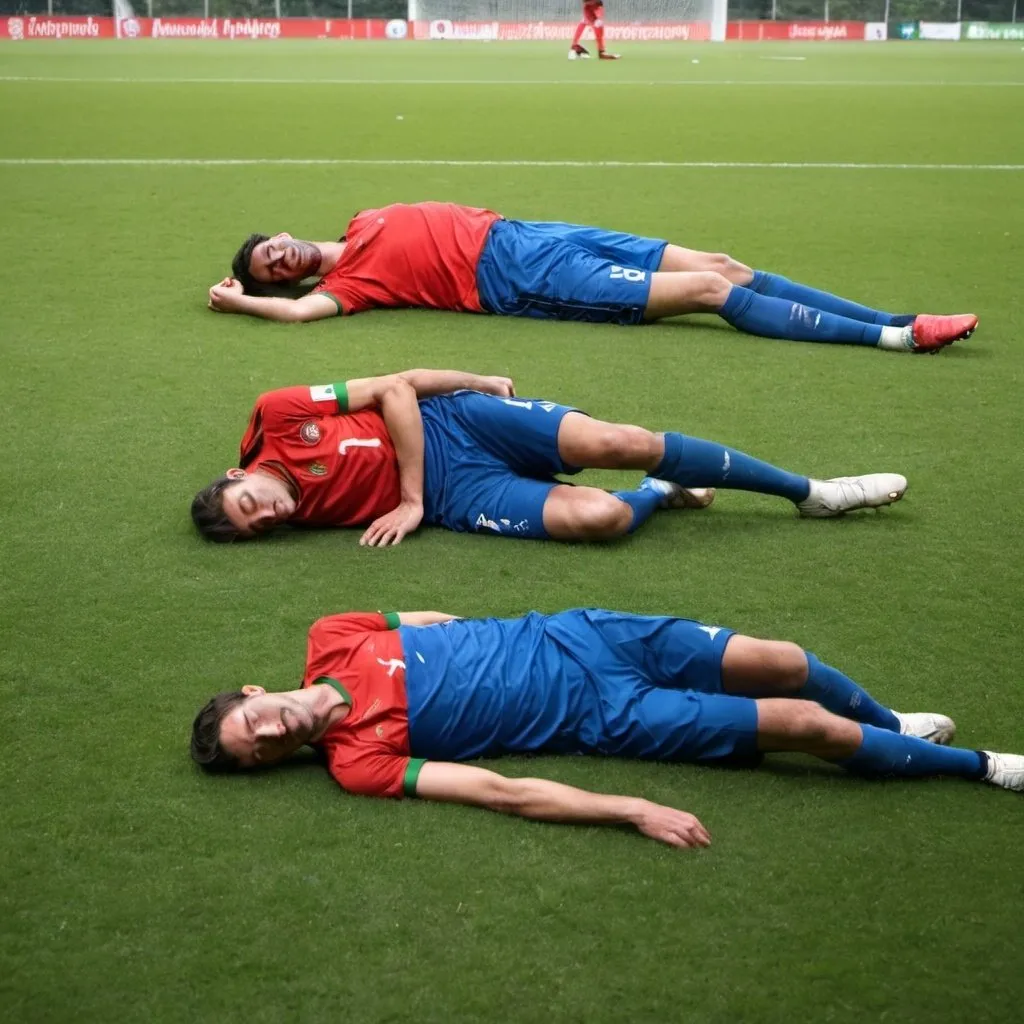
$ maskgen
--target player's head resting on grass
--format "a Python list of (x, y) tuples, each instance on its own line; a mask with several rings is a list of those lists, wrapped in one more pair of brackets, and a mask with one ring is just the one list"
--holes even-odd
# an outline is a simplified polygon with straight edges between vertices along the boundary
[(344, 708), (321, 709), (320, 693), (313, 689), (271, 693), (258, 686), (247, 685), (240, 690), (218, 694), (201, 709), (194, 721), (191, 742), (191, 755), (194, 761), (208, 771), (227, 771), (256, 767), (268, 767), (285, 759), (321, 735)]
[(236, 253), (232, 263), (233, 276), (242, 284), (245, 293), (258, 295), (266, 291), (268, 285), (296, 283), (319, 273), (322, 260), (322, 253), (319, 247), (311, 242), (295, 239), (288, 233), (283, 232), (272, 236), (256, 233), (250, 235)]
[(204, 537), (215, 542), (228, 542), (241, 539), (250, 539), (267, 532), (284, 522), (294, 514), (296, 507), (296, 497), (290, 484), (285, 480), (261, 471), (249, 473), (236, 467), (198, 492), (192, 502), (191, 513), (195, 526)]

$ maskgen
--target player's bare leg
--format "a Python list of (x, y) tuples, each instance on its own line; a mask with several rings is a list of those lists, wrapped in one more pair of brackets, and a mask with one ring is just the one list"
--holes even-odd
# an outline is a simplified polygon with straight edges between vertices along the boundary
[[(716, 312), (741, 329), (764, 336), (866, 344), (897, 351), (933, 354), (956, 341), (971, 337), (979, 321), (975, 315), (890, 314), (772, 274), (756, 271), (725, 254), (704, 252), (670, 244), (665, 248), (658, 270), (652, 277), (652, 295), (659, 303), (653, 309), (649, 301), (646, 317), (647, 321), (694, 312)], [(747, 295), (747, 304), (760, 302), (762, 310), (753, 310), (752, 322), (733, 320), (728, 302), (731, 293), (721, 281), (747, 289), (757, 295)], [(677, 273), (716, 274), (723, 280), (712, 283), (667, 277)], [(828, 314), (819, 338), (806, 325), (821, 325), (820, 313)], [(788, 308), (774, 303), (764, 304), (761, 298), (786, 300)], [(783, 317), (771, 317), (772, 308)], [(759, 311), (768, 316), (756, 316)]]
[(669, 244), (664, 251), (657, 272), (694, 272), (709, 271), (719, 273), (732, 283), (747, 287), (754, 279), (754, 270), (727, 254), (706, 252)]
[[(675, 432), (655, 433), (639, 426), (602, 422), (577, 411), (564, 415), (558, 432), (558, 451), (565, 464), (582, 468), (637, 469), (661, 481), (667, 480), (684, 489), (720, 487), (745, 490), (787, 498), (808, 515), (838, 515), (858, 508), (877, 507), (900, 499), (908, 485), (904, 477), (889, 473), (820, 481), (776, 467), (735, 449)], [(660, 506), (665, 493), (639, 494), (656, 489), (642, 486), (633, 492), (615, 492), (618, 498), (632, 507), (636, 515), (633, 528), (638, 526)]]
[(900, 734), (913, 736), (940, 744), (949, 744), (955, 735), (955, 723), (946, 715), (925, 712), (901, 713), (884, 706), (853, 680), (792, 642), (767, 640), (736, 634), (729, 638), (722, 660), (722, 686), (725, 693), (754, 697), (789, 697), (813, 701), (842, 717)]
[(563, 541), (596, 541), (609, 540), (624, 536), (629, 532), (633, 522), (633, 514), (630, 506), (607, 492), (597, 488), (560, 485), (552, 489), (545, 502), (543, 512), (543, 522), (545, 530), (552, 539)]

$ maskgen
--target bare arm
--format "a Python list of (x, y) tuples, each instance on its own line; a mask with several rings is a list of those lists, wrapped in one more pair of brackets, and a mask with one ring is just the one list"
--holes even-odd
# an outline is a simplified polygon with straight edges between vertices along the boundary
[(460, 617), (434, 611), (420, 611), (418, 612), (403, 612), (398, 614), (401, 625), (420, 627), (443, 623), (454, 620)]
[(415, 369), (377, 377), (348, 380), (346, 384), (349, 412), (379, 405), (384, 392), (397, 379), (403, 380), (411, 386), (419, 399), (445, 394), (464, 389), (474, 390), (503, 397), (515, 397), (514, 384), (508, 377), (484, 376), (468, 372), (449, 370)]
[[(390, 378), (375, 378), (386, 383), (378, 389), (380, 412), (395, 448), (398, 465), (400, 489), (400, 502), (397, 508), (374, 521), (361, 537), (360, 544), (364, 546), (385, 546), (399, 543), (405, 535), (415, 530), (420, 524), (423, 514), (424, 448), (423, 426), (416, 393), (410, 384), (396, 374)], [(350, 396), (349, 409), (353, 409)]]
[(452, 763), (427, 761), (420, 770), (416, 790), (420, 798), (484, 807), (499, 812), (545, 821), (598, 824), (630, 824), (646, 836), (676, 847), (689, 848), (710, 845), (710, 835), (693, 815), (639, 798), (594, 793), (547, 780), (528, 778), (509, 779), (494, 772), (473, 766)]
[(245, 314), (279, 322), (307, 322), (335, 316), (340, 311), (337, 303), (325, 294), (311, 293), (297, 299), (246, 295), (238, 281), (231, 279), (226, 279), (209, 290), (209, 308), (222, 312)]

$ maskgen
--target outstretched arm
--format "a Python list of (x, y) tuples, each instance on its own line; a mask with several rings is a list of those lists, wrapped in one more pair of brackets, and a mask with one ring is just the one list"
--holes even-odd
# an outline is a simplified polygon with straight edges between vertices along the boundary
[(311, 293), (296, 299), (280, 297), (255, 296), (245, 294), (241, 282), (227, 277), (209, 290), (208, 308), (221, 312), (245, 314), (280, 322), (307, 322), (335, 316), (339, 311), (338, 303), (325, 294)]
[(630, 824), (646, 836), (675, 847), (690, 848), (710, 845), (710, 836), (701, 823), (691, 814), (638, 798), (593, 793), (551, 781), (531, 778), (510, 779), (488, 770), (463, 764), (426, 761), (420, 770), (416, 785), (416, 795), (425, 799), (466, 804), (533, 819), (560, 822), (600, 824)]
[(439, 624), (454, 620), (460, 617), (434, 611), (421, 611), (417, 612), (402, 612), (397, 614), (401, 625), (419, 627)]
[(348, 412), (379, 405), (384, 391), (393, 384), (396, 379), (401, 379), (412, 387), (417, 397), (421, 399), (465, 389), (478, 391), (503, 397), (514, 397), (515, 389), (511, 379), (498, 376), (484, 376), (468, 372), (449, 370), (415, 369), (393, 374), (346, 381)]

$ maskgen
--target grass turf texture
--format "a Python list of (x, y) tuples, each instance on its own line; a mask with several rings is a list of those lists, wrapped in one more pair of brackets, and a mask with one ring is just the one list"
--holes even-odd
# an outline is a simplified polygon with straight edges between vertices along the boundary
[[(0, 166), (5, 269), (0, 420), (6, 442), (0, 661), (4, 714), (0, 996), (10, 1020), (708, 1021), (1018, 1020), (1021, 1002), (1021, 798), (957, 781), (871, 784), (793, 757), (756, 774), (572, 758), (503, 761), (495, 767), (663, 801), (697, 812), (714, 836), (710, 852), (682, 854), (624, 831), (539, 825), (462, 808), (346, 798), (317, 766), (215, 781), (192, 770), (185, 750), (190, 716), (211, 692), (255, 681), (277, 689), (299, 681), (306, 627), (317, 615), (348, 608), (433, 609), (500, 615), (583, 604), (689, 615), (803, 643), (899, 708), (951, 712), (965, 745), (1024, 751), (1020, 592), (1021, 368), (1017, 271), (1024, 262), (1021, 171), (778, 170), (405, 166)], [(393, 80), (389, 85), (0, 81), (0, 157), (563, 159), (1023, 163), (1024, 56), (1016, 46), (631, 47), (621, 65), (566, 64), (561, 46), (42, 43), (0, 47), (2, 77)], [(605, 547), (575, 547), (423, 532), (392, 551), (361, 551), (351, 533), (321, 533), (223, 549), (199, 542), (186, 519), (190, 495), (231, 462), (253, 397), (269, 387), (378, 373), (419, 364), (513, 374), (521, 391), (577, 404), (600, 416), (714, 437), (816, 476), (893, 469), (909, 475), (909, 498), (894, 509), (833, 522), (798, 521), (782, 501), (725, 493), (707, 514), (662, 514), (633, 539)], [(594, 222), (713, 249), (887, 308), (977, 310), (981, 332), (935, 360), (745, 338), (704, 319), (635, 330), (398, 311), (292, 328), (208, 313), (204, 289), (223, 275), (235, 246), (253, 228), (333, 237), (357, 208), (427, 197), (490, 205), (510, 215)], [(636, 474), (591, 476), (616, 487)]]

